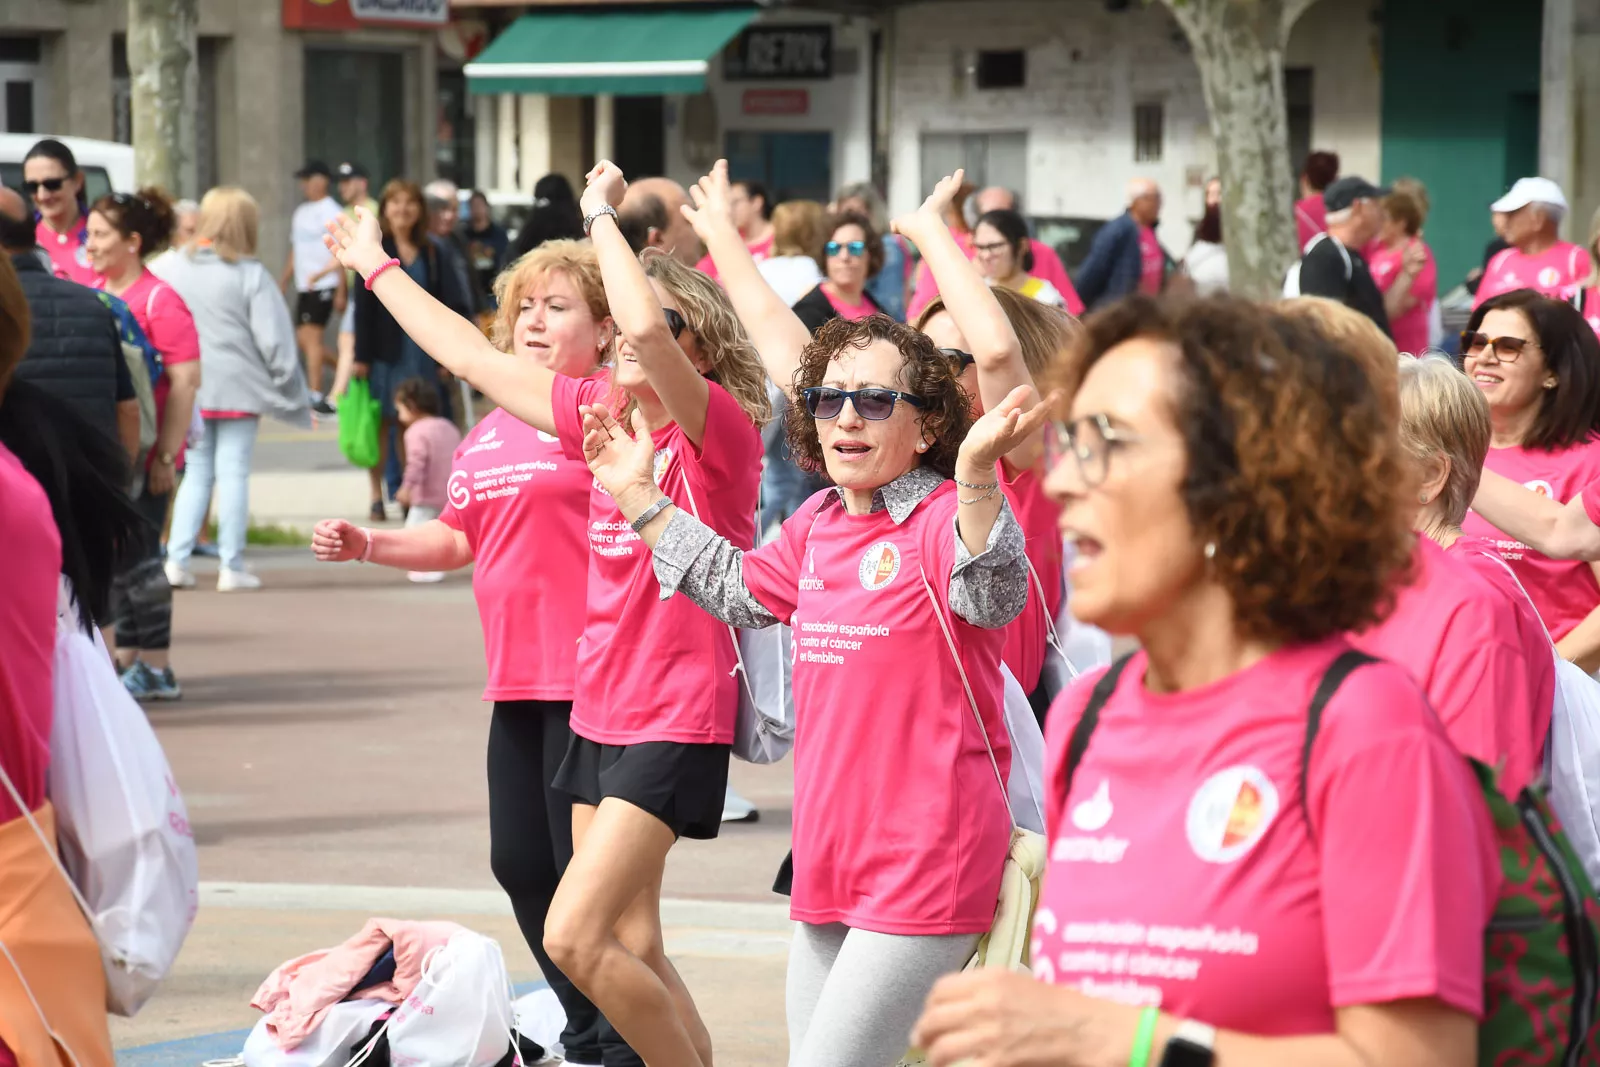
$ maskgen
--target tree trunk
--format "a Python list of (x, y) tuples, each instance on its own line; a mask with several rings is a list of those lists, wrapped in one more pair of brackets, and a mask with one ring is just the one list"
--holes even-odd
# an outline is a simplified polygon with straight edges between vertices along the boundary
[(175, 197), (197, 195), (197, 184), (194, 117), (197, 104), (197, 0), (129, 0), (127, 46), (131, 88), (131, 123), (136, 179), (140, 187), (156, 185)]
[(1283, 63), (1290, 25), (1315, 0), (1163, 0), (1187, 35), (1200, 74), (1216, 147), (1222, 188), (1223, 235), (1229, 266), (1231, 291), (1257, 300), (1279, 296), (1286, 271), (1299, 255), (1293, 206), (1295, 189), (1289, 158)]

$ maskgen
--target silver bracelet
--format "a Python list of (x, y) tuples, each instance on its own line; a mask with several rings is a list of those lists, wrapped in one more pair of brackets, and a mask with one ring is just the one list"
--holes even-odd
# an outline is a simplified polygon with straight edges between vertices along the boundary
[(616, 209), (607, 203), (595, 211), (588, 214), (582, 219), (583, 231), (588, 236), (594, 222), (603, 215), (610, 215), (614, 220), (618, 220), (618, 213)]
[(986, 490), (998, 488), (998, 481), (991, 483), (969, 483), (955, 477), (953, 478), (957, 485), (964, 488), (976, 490)]
[(985, 501), (991, 498), (998, 493), (999, 486), (997, 482), (987, 487), (975, 486), (972, 488), (986, 488), (987, 491), (972, 499), (961, 498), (958, 493), (958, 503), (962, 505), (974, 505)]
[(666, 508), (674, 504), (668, 497), (662, 496), (653, 503), (630, 523), (633, 530), (637, 533)]

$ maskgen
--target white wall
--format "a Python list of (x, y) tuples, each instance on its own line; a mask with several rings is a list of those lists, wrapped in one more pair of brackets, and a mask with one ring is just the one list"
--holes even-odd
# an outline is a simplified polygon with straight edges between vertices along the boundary
[[(1305, 13), (1292, 30), (1285, 61), (1287, 67), (1312, 67), (1312, 149), (1339, 153), (1342, 172), (1380, 181), (1381, 172), (1381, 40), (1379, 24), (1372, 20), (1373, 9), (1382, 7), (1378, 0), (1320, 0)], [(1291, 160), (1291, 167), (1297, 171), (1303, 160)]]

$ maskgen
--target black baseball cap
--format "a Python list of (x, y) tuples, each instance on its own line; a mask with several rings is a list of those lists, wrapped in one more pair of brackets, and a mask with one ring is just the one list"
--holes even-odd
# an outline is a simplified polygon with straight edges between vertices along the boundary
[(352, 162), (343, 162), (336, 167), (335, 176), (340, 181), (352, 178), (368, 179), (370, 176), (368, 172), (361, 164)]
[(332, 175), (326, 164), (317, 160), (310, 160), (293, 175), (298, 179), (304, 179), (314, 176), (320, 176), (331, 179)]
[(1345, 176), (1337, 179), (1328, 185), (1323, 194), (1324, 205), (1327, 212), (1336, 212), (1346, 210), (1358, 200), (1367, 199), (1380, 199), (1390, 194), (1390, 188), (1374, 186), (1364, 179), (1356, 176)]

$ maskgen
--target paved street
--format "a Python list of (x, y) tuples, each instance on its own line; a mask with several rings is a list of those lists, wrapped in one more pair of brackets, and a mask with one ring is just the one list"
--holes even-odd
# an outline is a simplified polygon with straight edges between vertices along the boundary
[[(186, 697), (150, 712), (186, 798), (200, 851), (202, 910), (175, 972), (138, 1018), (112, 1024), (121, 1063), (191, 1065), (238, 1049), (238, 1032), (258, 1017), (247, 1002), (265, 973), (285, 958), (344, 939), (370, 915), (454, 919), (499, 939), (515, 984), (537, 983), (539, 974), (490, 875), (483, 754), (489, 708), (478, 700), (483, 680), (482, 648), (467, 574), (434, 586), (411, 586), (402, 573), (358, 565), (318, 566), (304, 549), (261, 548), (247, 554), (266, 585), (260, 593), (223, 595), (210, 590), (212, 563), (196, 560), (200, 589), (177, 594), (173, 659)], [(683, 842), (673, 852), (666, 877), (668, 946), (702, 1008), (717, 1042), (719, 1065), (770, 1064), (784, 1059), (783, 970), (787, 939), (786, 911), (767, 886), (788, 846), (790, 767), (757, 768), (735, 763), (733, 783), (762, 808), (759, 824), (726, 827), (717, 842)], [(364, 475), (341, 465), (327, 429), (308, 435), (265, 426), (251, 496), (256, 523), (291, 523), (354, 488), (353, 504), (332, 512), (359, 515), (365, 502)]]

